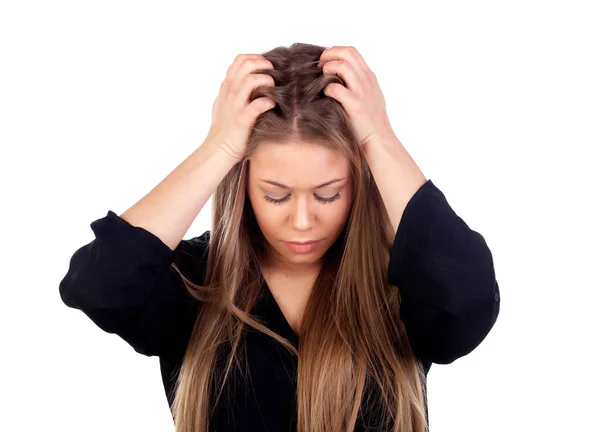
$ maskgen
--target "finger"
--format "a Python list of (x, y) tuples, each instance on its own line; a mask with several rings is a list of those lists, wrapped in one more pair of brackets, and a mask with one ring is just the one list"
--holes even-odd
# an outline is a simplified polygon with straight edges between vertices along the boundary
[(256, 73), (256, 71), (264, 69), (273, 69), (273, 65), (266, 59), (250, 59), (241, 65), (238, 74), (234, 78), (231, 87), (235, 93), (239, 93), (245, 85), (244, 83), (248, 80), (254, 80), (256, 75), (257, 76), (264, 80), (265, 78), (274, 85), (274, 81), (272, 77), (264, 73)]
[(347, 112), (352, 112), (356, 109), (358, 104), (358, 100), (352, 92), (342, 85), (338, 83), (331, 83), (324, 88), (324, 94), (335, 99), (335, 100), (339, 101)]
[(258, 54), (254, 54), (250, 53), (252, 54), (238, 54), (232, 63), (228, 68), (226, 73), (226, 77), (230, 79), (233, 75), (233, 72), (238, 69), (239, 65), (247, 58), (258, 58), (256, 57), (264, 58), (262, 55)]
[(328, 62), (323, 65), (323, 74), (333, 74), (337, 75), (342, 78), (346, 85), (349, 90), (358, 94), (362, 94), (361, 81), (357, 75), (351, 64), (345, 61), (333, 60)]
[(268, 97), (263, 97), (255, 99), (252, 103), (250, 103), (243, 114), (244, 118), (249, 124), (251, 126), (255, 122), (257, 117), (264, 112), (268, 111), (268, 110), (273, 108), (277, 105), (274, 100)]
[(258, 54), (240, 54), (236, 59), (231, 67), (225, 80), (227, 86), (229, 86), (236, 92), (245, 76), (258, 69), (273, 69), (274, 67), (270, 61)]
[(335, 46), (325, 50), (321, 55), (320, 58), (321, 61), (326, 62), (333, 60), (344, 60), (348, 62), (354, 66), (357, 71), (366, 72), (370, 69), (362, 56), (355, 47), (351, 46)]
[(255, 89), (260, 86), (274, 86), (275, 84), (274, 80), (271, 76), (264, 74), (249, 74), (245, 76), (240, 85), (240, 89), (234, 95), (234, 105), (238, 108), (243, 108), (248, 105), (250, 96)]

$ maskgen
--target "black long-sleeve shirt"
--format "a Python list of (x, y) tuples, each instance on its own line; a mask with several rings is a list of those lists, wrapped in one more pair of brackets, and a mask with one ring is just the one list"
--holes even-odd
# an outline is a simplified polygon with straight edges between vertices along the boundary
[[(174, 386), (196, 316), (202, 307), (187, 291), (180, 277), (169, 265), (174, 261), (186, 277), (201, 285), (204, 279), (210, 232), (180, 242), (174, 251), (153, 234), (143, 228), (133, 226), (110, 210), (106, 216), (90, 223), (96, 239), (74, 252), (69, 268), (59, 287), (62, 300), (67, 306), (81, 310), (104, 331), (118, 335), (142, 355), (159, 357), (162, 378), (168, 403), (172, 403)], [(396, 233), (390, 256), (387, 282), (400, 288), (402, 297), (400, 314), (413, 349), (427, 374), (432, 364), (448, 364), (474, 350), (485, 338), (497, 320), (500, 300), (491, 252), (482, 236), (472, 229), (453, 211), (442, 192), (429, 179), (408, 202)], [(275, 340), (258, 332), (246, 332), (246, 346), (252, 389), (228, 388), (229, 399), (220, 397), (217, 410), (211, 417), (211, 431), (296, 431), (296, 383), (297, 359)], [(298, 339), (263, 280), (261, 295), (253, 313), (264, 319), (269, 327), (298, 347)], [(367, 430), (369, 419), (362, 418), (355, 431)]]

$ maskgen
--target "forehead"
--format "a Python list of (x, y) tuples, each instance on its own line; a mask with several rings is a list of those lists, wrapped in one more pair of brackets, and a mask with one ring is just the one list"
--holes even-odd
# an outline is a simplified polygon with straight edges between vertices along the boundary
[(336, 177), (346, 177), (349, 173), (349, 163), (346, 157), (340, 152), (318, 143), (302, 142), (280, 144), (276, 143), (263, 143), (259, 145), (256, 151), (250, 159), (249, 172), (250, 177), (254, 179), (261, 178), (267, 178), (292, 187), (305, 188), (310, 188), (323, 183)]

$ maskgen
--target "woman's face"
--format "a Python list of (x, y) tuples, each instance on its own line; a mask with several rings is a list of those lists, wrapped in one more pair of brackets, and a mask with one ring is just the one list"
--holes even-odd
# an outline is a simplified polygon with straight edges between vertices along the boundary
[[(259, 226), (271, 247), (268, 266), (297, 272), (313, 271), (321, 266), (323, 255), (336, 240), (343, 229), (347, 220), (353, 197), (349, 162), (342, 154), (319, 144), (302, 142), (284, 145), (267, 143), (261, 144), (249, 161), (247, 192)], [(285, 242), (303, 242), (317, 240), (315, 247), (307, 252), (299, 252), (291, 249)]]

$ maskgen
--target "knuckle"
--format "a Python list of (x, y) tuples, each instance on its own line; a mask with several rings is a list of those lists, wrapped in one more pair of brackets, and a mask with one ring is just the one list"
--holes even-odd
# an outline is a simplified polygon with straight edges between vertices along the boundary
[(245, 83), (248, 83), (253, 85), (264, 84), (269, 84), (275, 85), (274, 80), (270, 75), (255, 73), (254, 73), (247, 75), (244, 79)]
[(243, 69), (247, 63), (252, 62), (252, 59), (250, 58), (246, 55), (245, 55), (241, 58), (240, 63), (240, 68)]

